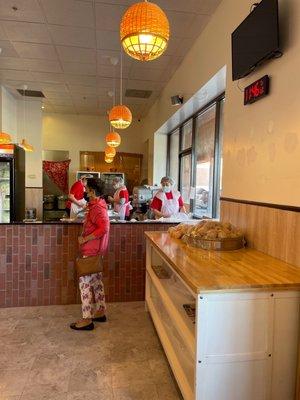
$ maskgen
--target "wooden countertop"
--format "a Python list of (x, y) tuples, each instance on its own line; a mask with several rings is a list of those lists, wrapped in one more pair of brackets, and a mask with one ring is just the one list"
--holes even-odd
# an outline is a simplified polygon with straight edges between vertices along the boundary
[(179, 275), (193, 291), (197, 293), (211, 291), (222, 291), (261, 290), (300, 289), (300, 268), (286, 263), (253, 249), (247, 248), (234, 251), (208, 251), (185, 245), (181, 240), (171, 238), (167, 232), (145, 232), (147, 238), (151, 243), (164, 257)]

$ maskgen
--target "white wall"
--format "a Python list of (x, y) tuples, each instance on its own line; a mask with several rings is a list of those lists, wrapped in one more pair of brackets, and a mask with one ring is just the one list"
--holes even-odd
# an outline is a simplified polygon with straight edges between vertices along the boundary
[(41, 144), (42, 138), (42, 118), (41, 101), (36, 99), (34, 100), (27, 98), (23, 99), (15, 98), (4, 86), (0, 87), (1, 107), (0, 113), (1, 115), (1, 130), (9, 134), (10, 134), (14, 143), (21, 143), (23, 138), (35, 148), (33, 153), (26, 152), (26, 180), (25, 185), (28, 187), (42, 187), (42, 148)]
[(31, 100), (26, 98), (24, 104), (24, 99), (17, 101), (17, 123), (18, 131), (17, 138), (20, 144), (23, 138), (34, 147), (34, 152), (26, 152), (26, 182), (25, 180), (26, 187), (42, 187), (42, 118), (41, 101), (37, 100)]
[(144, 136), (150, 143), (154, 133), (167, 121), (174, 112), (170, 103), (170, 96), (179, 93), (187, 99), (208, 82), (211, 77), (224, 66), (227, 66), (225, 115), (224, 128), (224, 146), (223, 196), (248, 200), (300, 206), (300, 119), (298, 95), (300, 82), (297, 78), (300, 61), (300, 0), (280, 0), (281, 26), (281, 34), (284, 54), (282, 58), (267, 63), (247, 78), (240, 81), (240, 85), (244, 87), (265, 74), (269, 74), (271, 78), (271, 92), (269, 96), (254, 104), (244, 107), (243, 102), (243, 95), (237, 87), (237, 83), (231, 81), (231, 33), (249, 13), (252, 0), (223, 0), (205, 29), (196, 41), (177, 71), (167, 85), (144, 121), (143, 128)]
[(156, 134), (154, 138), (154, 144), (153, 165), (154, 165), (153, 172), (153, 183), (159, 185), (162, 177), (166, 175), (167, 160), (166, 156), (167, 152), (167, 144), (168, 140), (167, 135), (163, 134)]
[(6, 133), (10, 134), (14, 142), (18, 141), (17, 140), (17, 103), (16, 99), (12, 95), (12, 94), (8, 92), (6, 88), (1, 87), (1, 113), (2, 131)]
[[(66, 114), (44, 114), (43, 121), (43, 150), (68, 150), (71, 161), (70, 168), (70, 184), (74, 181), (76, 172), (80, 166), (80, 151), (104, 151), (106, 146), (105, 137), (108, 132), (109, 128), (107, 117)], [(121, 152), (138, 153), (144, 155), (143, 160), (143, 177), (147, 177), (147, 147), (144, 140), (140, 123), (134, 121), (130, 127), (123, 131), (118, 131), (123, 141), (117, 150)]]

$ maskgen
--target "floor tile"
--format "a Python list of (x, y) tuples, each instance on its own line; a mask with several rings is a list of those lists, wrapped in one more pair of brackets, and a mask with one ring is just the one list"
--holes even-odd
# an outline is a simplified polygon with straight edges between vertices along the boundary
[(6, 396), (17, 396), (22, 394), (23, 390), (28, 379), (29, 371), (22, 369), (2, 369), (0, 372), (0, 383), (1, 381), (0, 389), (0, 398)]
[(0, 400), (153, 400), (176, 400), (181, 399), (150, 317), (145, 311), (143, 302), (108, 304), (108, 322), (103, 324), (95, 324), (95, 330), (90, 332), (75, 332), (69, 328), (69, 324), (80, 317), (81, 310), (80, 305), (55, 306), (0, 309), (0, 332), (1, 336), (0, 349)]
[(113, 389), (114, 395), (114, 399), (117, 400), (159, 400), (158, 393), (155, 385), (151, 384), (149, 385), (136, 385), (128, 387), (116, 388)]

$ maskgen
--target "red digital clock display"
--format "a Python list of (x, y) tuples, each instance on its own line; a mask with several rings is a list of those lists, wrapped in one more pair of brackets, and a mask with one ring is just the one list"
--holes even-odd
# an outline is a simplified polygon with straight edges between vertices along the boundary
[(261, 98), (265, 96), (269, 93), (269, 77), (270, 76), (266, 75), (265, 76), (254, 82), (250, 85), (245, 88), (244, 91), (244, 105), (250, 104), (253, 103)]

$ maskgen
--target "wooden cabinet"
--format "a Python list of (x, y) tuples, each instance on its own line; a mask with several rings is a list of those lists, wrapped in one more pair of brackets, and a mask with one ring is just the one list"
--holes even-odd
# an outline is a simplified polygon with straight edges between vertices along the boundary
[(113, 163), (109, 164), (104, 161), (105, 152), (100, 152), (80, 151), (80, 170), (87, 170), (101, 172), (124, 172), (126, 177), (127, 186), (130, 192), (132, 192), (133, 187), (140, 185), (141, 180), (142, 168), (142, 163), (143, 155), (141, 154), (118, 152), (115, 157)]
[[(294, 276), (294, 282), (290, 289), (280, 290), (280, 282), (284, 276), (277, 275), (277, 283), (267, 289), (263, 287), (211, 290), (207, 280), (207, 291), (202, 286), (206, 280), (205, 271), (208, 267), (201, 269), (201, 255), (205, 261), (210, 259), (210, 254), (205, 252), (196, 257), (196, 250), (187, 248), (174, 239), (167, 239), (166, 233), (146, 233), (147, 245), (146, 303), (176, 379), (185, 400), (295, 400), (297, 365), (297, 353), (299, 333), (300, 283), (300, 272)], [(195, 280), (193, 287), (189, 283), (189, 277), (184, 277), (190, 268), (185, 257), (197, 259), (200, 285), (203, 289), (199, 290)], [(183, 305), (195, 305), (195, 324), (187, 314)], [(220, 271), (215, 270), (215, 280), (222, 279), (230, 286), (230, 274), (218, 276)], [(289, 266), (285, 263), (287, 275)], [(158, 237), (166, 239), (158, 242)], [(157, 272), (158, 265), (160, 270), (163, 274)], [(192, 268), (198, 268), (196, 262)], [(272, 258), (266, 257), (266, 262)], [(184, 258), (186, 263), (180, 263)]]

